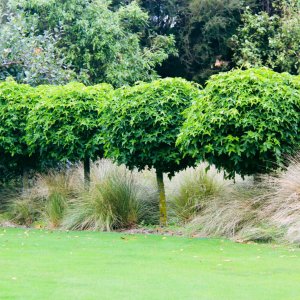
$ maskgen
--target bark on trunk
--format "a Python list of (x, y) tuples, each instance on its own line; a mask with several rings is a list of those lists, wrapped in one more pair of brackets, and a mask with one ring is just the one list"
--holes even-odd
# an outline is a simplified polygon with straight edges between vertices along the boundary
[(29, 172), (28, 168), (24, 168), (23, 170), (22, 179), (22, 188), (24, 192), (29, 189)]
[(89, 189), (90, 185), (90, 158), (88, 157), (87, 156), (84, 160), (84, 180), (85, 188), (88, 189)]
[(164, 183), (163, 178), (163, 173), (160, 171), (156, 171), (157, 182), (159, 194), (159, 200), (160, 218), (160, 225), (162, 226), (166, 226), (167, 224), (167, 207), (166, 200)]

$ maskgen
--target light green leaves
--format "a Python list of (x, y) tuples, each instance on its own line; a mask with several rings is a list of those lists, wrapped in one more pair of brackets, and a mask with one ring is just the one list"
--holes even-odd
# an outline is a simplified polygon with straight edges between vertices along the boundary
[(150, 83), (140, 83), (132, 87), (121, 88), (116, 90), (114, 99), (106, 109), (104, 121), (105, 144), (106, 154), (120, 163), (124, 163), (131, 169), (136, 168), (141, 169), (153, 167), (163, 172), (171, 174), (193, 164), (194, 160), (189, 157), (183, 157), (179, 150), (175, 145), (176, 139), (184, 119), (182, 113), (199, 95), (200, 90), (198, 86), (183, 79), (177, 78), (168, 78), (154, 81)]
[(112, 91), (112, 86), (105, 84), (100, 84), (93, 87), (88, 87), (79, 83), (71, 83), (65, 86), (41, 87), (35, 91), (39, 94), (40, 99), (39, 103), (30, 112), (26, 129), (27, 133), (26, 139), (32, 153), (39, 152), (42, 158), (48, 158), (60, 161), (70, 161), (74, 162), (82, 160), (87, 156), (93, 159), (103, 156), (102, 133), (101, 119), (105, 100), (109, 101)]
[(260, 69), (250, 69), (246, 71), (238, 70), (213, 76), (208, 82), (206, 88), (202, 91), (200, 96), (185, 113), (186, 119), (178, 139), (178, 143), (184, 152), (201, 160), (205, 160), (219, 168), (224, 168), (230, 178), (236, 174), (247, 175), (267, 172), (282, 165), (286, 155), (290, 155), (299, 146), (300, 140), (300, 78), (286, 73), (280, 74), (265, 68)]

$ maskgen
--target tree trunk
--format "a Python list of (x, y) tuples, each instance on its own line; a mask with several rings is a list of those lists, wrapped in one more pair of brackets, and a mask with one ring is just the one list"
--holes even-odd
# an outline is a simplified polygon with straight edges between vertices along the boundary
[(87, 156), (84, 160), (84, 184), (86, 189), (89, 189), (90, 185), (90, 158), (88, 157)]
[(22, 186), (23, 192), (27, 191), (29, 188), (29, 172), (28, 168), (24, 167), (23, 169), (22, 180)]
[(261, 174), (254, 174), (253, 177), (253, 183), (256, 185), (260, 185), (262, 182), (263, 181), (262, 178)]
[(163, 178), (163, 173), (160, 171), (156, 171), (157, 182), (159, 194), (159, 200), (160, 218), (160, 225), (162, 226), (166, 226), (167, 224), (167, 207), (166, 200), (164, 183)]

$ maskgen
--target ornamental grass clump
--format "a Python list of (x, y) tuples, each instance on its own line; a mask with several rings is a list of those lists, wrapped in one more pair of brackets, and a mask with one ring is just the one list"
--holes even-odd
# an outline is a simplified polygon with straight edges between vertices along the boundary
[(102, 161), (98, 167), (93, 168), (91, 185), (89, 190), (85, 190), (76, 198), (71, 201), (62, 226), (67, 229), (78, 230), (94, 230), (109, 231), (115, 229), (131, 228), (141, 222), (153, 219), (153, 207), (157, 196), (155, 191), (145, 187), (139, 184), (137, 179), (139, 175), (129, 171), (123, 166), (118, 167), (106, 161)]
[(270, 177), (266, 177), (264, 180), (269, 184), (271, 192), (264, 194), (267, 200), (261, 213), (261, 218), (270, 220), (271, 224), (282, 229), (286, 240), (300, 244), (300, 156), (299, 154), (292, 158), (289, 159), (289, 165), (286, 171)]
[(212, 168), (210, 170), (206, 170), (206, 165), (202, 164), (197, 167), (188, 169), (180, 172), (173, 177), (171, 181), (166, 185), (167, 189), (167, 196), (169, 200), (170, 212), (173, 222), (187, 223), (197, 216), (207, 205), (210, 205), (213, 200), (221, 196), (222, 193), (226, 192), (227, 185), (232, 182), (228, 180), (224, 180), (223, 175)]
[(71, 169), (67, 171), (51, 172), (47, 174), (40, 174), (36, 175), (30, 188), (12, 193), (8, 198), (7, 196), (6, 205), (12, 222), (22, 225), (30, 226), (35, 222), (42, 222), (45, 226), (53, 228), (59, 227), (64, 216), (64, 212), (70, 200), (78, 194), (83, 184), (78, 179), (77, 169)]
[(47, 174), (43, 175), (39, 175), (35, 186), (39, 187), (41, 194), (44, 194), (44, 198), (46, 199), (44, 203), (44, 210), (43, 215), (45, 220), (50, 227), (55, 228), (59, 227), (64, 217), (64, 214), (69, 202), (78, 195), (83, 188), (83, 181), (80, 177), (78, 173), (78, 168), (72, 168), (74, 169), (65, 170), (58, 172), (51, 172)]

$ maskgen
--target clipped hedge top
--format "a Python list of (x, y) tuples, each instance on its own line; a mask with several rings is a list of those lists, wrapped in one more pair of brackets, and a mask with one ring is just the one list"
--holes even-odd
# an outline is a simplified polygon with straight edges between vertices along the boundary
[(212, 76), (205, 89), (201, 93), (201, 97), (194, 101), (192, 106), (185, 111), (186, 120), (181, 131), (178, 141), (182, 151), (189, 155), (216, 165), (217, 169), (224, 168), (229, 177), (234, 177), (235, 172), (242, 175), (247, 175), (267, 172), (281, 165), (285, 156), (292, 154), (299, 144), (300, 140), (300, 77), (290, 75), (286, 73), (280, 74), (265, 68), (258, 69), (237, 70)]
[(86, 156), (95, 159), (103, 155), (101, 117), (104, 102), (109, 100), (112, 87), (107, 84), (101, 84), (89, 87), (79, 83), (71, 83), (64, 86), (44, 86), (37, 89), (40, 96), (40, 101), (31, 111), (28, 118), (27, 133), (26, 140), (32, 152), (39, 151), (41, 156), (62, 161), (68, 160), (73, 161), (83, 160)]
[(111, 157), (120, 163), (126, 164), (130, 169), (137, 168), (141, 170), (147, 167), (151, 168), (153, 167), (158, 170), (173, 175), (173, 173), (193, 164), (194, 160), (187, 156), (184, 158), (175, 145), (176, 139), (184, 119), (182, 113), (199, 94), (199, 88), (197, 85), (180, 78), (168, 78), (154, 81), (150, 83), (140, 83), (132, 87), (126, 87), (116, 90), (114, 99), (106, 111), (105, 124), (105, 147), (107, 155)]

